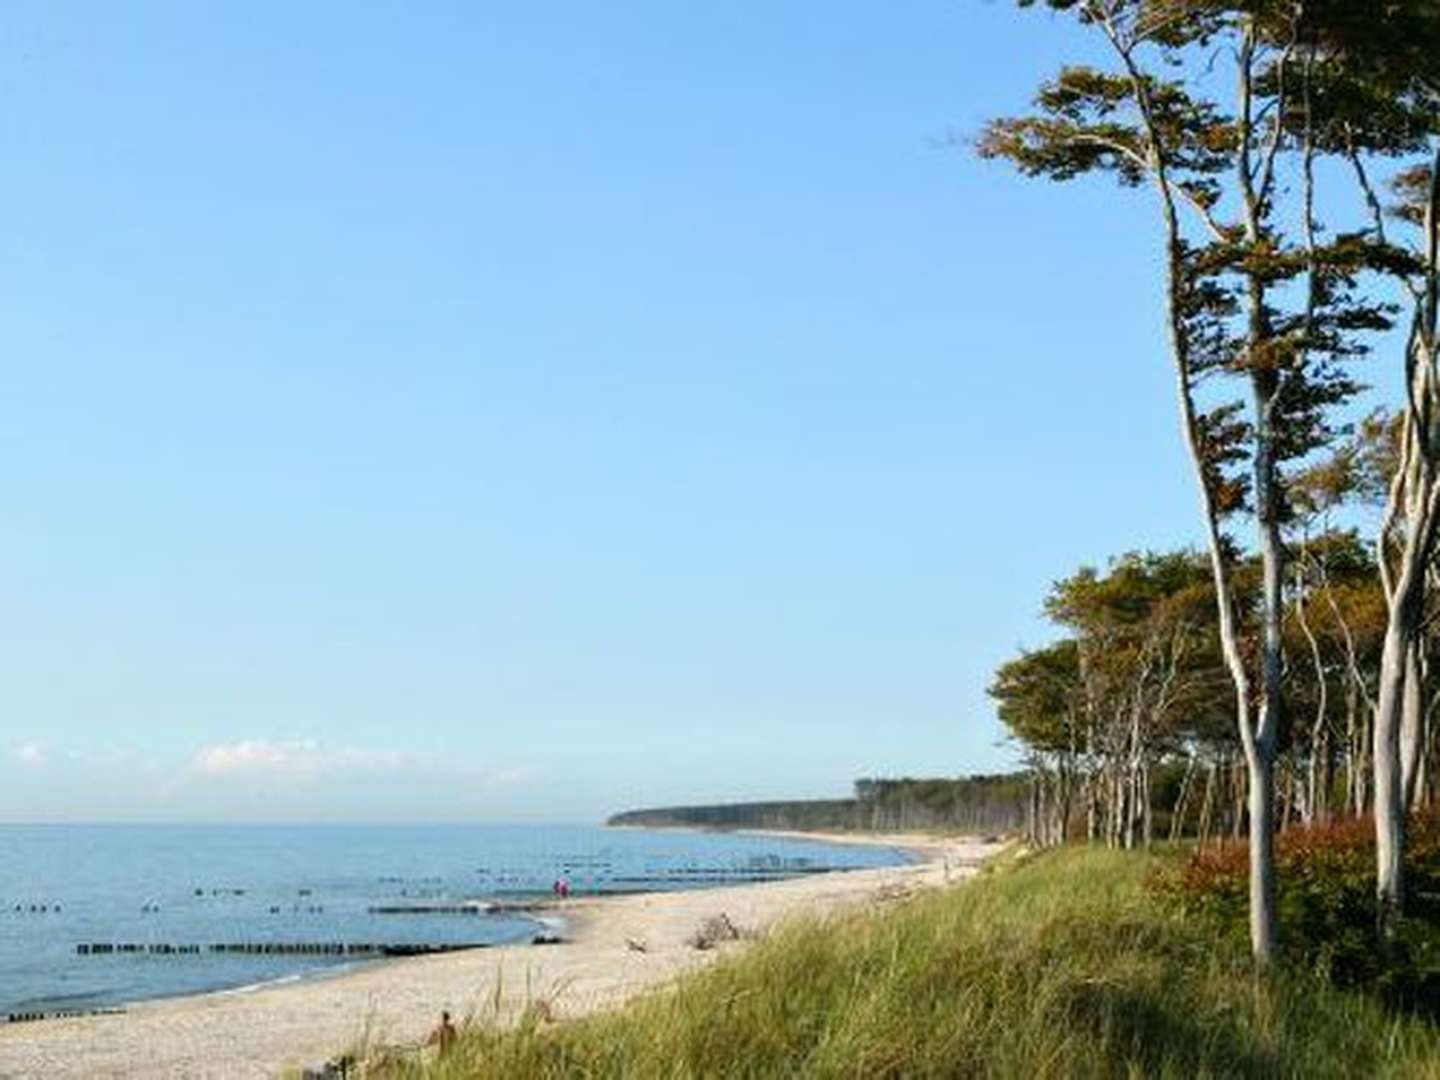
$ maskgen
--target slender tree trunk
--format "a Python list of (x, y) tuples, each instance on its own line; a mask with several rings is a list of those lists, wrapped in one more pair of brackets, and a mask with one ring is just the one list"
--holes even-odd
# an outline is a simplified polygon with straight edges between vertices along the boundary
[(1360, 802), (1360, 782), (1359, 773), (1361, 762), (1361, 743), (1358, 719), (1358, 692), (1353, 683), (1347, 688), (1346, 715), (1345, 808), (1351, 815), (1356, 816), (1363, 812)]
[(1110, 847), (1116, 848), (1123, 844), (1123, 826), (1126, 809), (1125, 800), (1125, 777), (1123, 769), (1123, 759), (1117, 754), (1110, 770), (1110, 800), (1108, 830)]
[[(1382, 933), (1389, 936), (1404, 909), (1405, 816), (1409, 781), (1413, 781), (1415, 762), (1411, 741), (1421, 736), (1418, 711), (1407, 707), (1412, 695), (1407, 690), (1408, 678), (1419, 638), (1427, 567), (1431, 550), (1440, 487), (1435, 478), (1434, 419), (1437, 306), (1440, 272), (1440, 148), (1436, 147), (1425, 217), (1427, 271), (1407, 349), (1407, 407), (1404, 418), (1400, 464), (1393, 481), (1377, 547), (1381, 574), (1389, 608), (1381, 666), (1379, 701), (1374, 723), (1374, 768), (1377, 853), (1377, 912)], [(1392, 575), (1387, 551), (1389, 528), (1404, 507), (1404, 536), (1398, 567)], [(1412, 688), (1418, 703), (1420, 686)], [(1412, 762), (1408, 777), (1405, 758)]]
[(1038, 771), (1032, 763), (1030, 774), (1027, 821), (1027, 841), (1033, 847), (1039, 847), (1038, 832), (1038, 793), (1039, 789), (1038, 780)]
[(1322, 801), (1322, 769), (1321, 765), (1328, 710), (1328, 685), (1321, 650), (1307, 618), (1304, 582), (1297, 579), (1295, 608), (1298, 622), (1309, 647), (1317, 688), (1316, 713), (1311, 727), (1310, 750), (1307, 778), (1307, 790), (1303, 818), (1308, 823), (1316, 819)]
[(1346, 697), (1346, 742), (1345, 811), (1354, 816), (1363, 816), (1368, 804), (1366, 780), (1368, 766), (1367, 749), (1370, 744), (1369, 731), (1369, 718), (1374, 711), (1374, 703), (1369, 694), (1360, 664), (1353, 634), (1335, 598), (1327, 577), (1324, 584), (1324, 591), (1330, 610), (1341, 631), (1344, 644), (1347, 670)]
[(1440, 696), (1432, 695), (1426, 703), (1424, 729), (1425, 749), (1421, 756), (1418, 784), (1422, 805), (1428, 805), (1435, 800), (1434, 786), (1436, 773), (1435, 760), (1436, 753), (1435, 720), (1435, 709), (1440, 700)]
[(1172, 813), (1169, 834), (1170, 841), (1178, 840), (1183, 834), (1184, 821), (1192, 788), (1197, 759), (1193, 749), (1188, 756), (1186, 768)]
[(1424, 691), (1420, 658), (1420, 643), (1418, 633), (1410, 642), (1407, 654), (1403, 709), (1400, 735), (1403, 803), (1407, 810), (1417, 807), (1417, 783), (1425, 747), (1424, 724)]
[(1085, 798), (1086, 802), (1086, 830), (1087, 842), (1093, 844), (1099, 839), (1100, 816), (1099, 799), (1100, 801), (1099, 777), (1093, 766), (1086, 780)]
[(1400, 774), (1400, 728), (1398, 713), (1403, 692), (1405, 647), (1400, 628), (1393, 624), (1387, 630), (1382, 658), (1378, 709), (1375, 717), (1373, 754), (1377, 856), (1377, 885), (1378, 919), (1382, 931), (1388, 933), (1404, 909), (1403, 855), (1405, 842), (1405, 822), (1402, 778)]
[[(1262, 572), (1260, 667), (1260, 701), (1255, 726), (1242, 722), (1240, 732), (1250, 792), (1249, 836), (1250, 846), (1250, 926), (1252, 953), (1259, 967), (1269, 965), (1276, 950), (1273, 771), (1283, 713), (1283, 581), (1287, 563), (1280, 528), (1282, 497), (1274, 427), (1275, 413), (1283, 387), (1278, 371), (1262, 358), (1264, 348), (1272, 339), (1266, 281), (1259, 273), (1247, 275), (1248, 313), (1248, 362), (1254, 425), (1252, 469), (1257, 538)], [(1261, 241), (1265, 198), (1251, 163), (1253, 122), (1252, 99), (1256, 41), (1255, 16), (1246, 16), (1237, 63), (1239, 96), (1237, 178), (1242, 197), (1246, 241), (1255, 246)], [(1239, 717), (1248, 721), (1246, 702), (1239, 702)]]
[(1134, 847), (1135, 770), (1133, 764), (1127, 758), (1123, 771), (1123, 778), (1120, 827), (1121, 833), (1120, 842), (1124, 849), (1128, 850)]
[(1280, 810), (1280, 829), (1295, 828), (1295, 815), (1305, 816), (1305, 799), (1300, 788), (1299, 769), (1296, 768), (1295, 755), (1282, 756), (1282, 766), (1279, 770), (1282, 787)]
[[(1261, 701), (1256, 726), (1240, 729), (1250, 794), (1249, 834), (1250, 852), (1250, 924), (1252, 953), (1261, 967), (1270, 964), (1276, 949), (1274, 841), (1274, 766), (1280, 725), (1283, 721), (1283, 602), (1284, 548), (1279, 525), (1280, 496), (1270, 417), (1279, 393), (1274, 372), (1263, 368), (1252, 375), (1256, 420), (1254, 472), (1258, 535), (1262, 573)], [(1265, 293), (1257, 278), (1251, 278), (1252, 349), (1268, 338), (1268, 328), (1264, 328)]]
[(1077, 718), (1072, 708), (1068, 714), (1067, 730), (1068, 736), (1068, 747), (1058, 755), (1058, 775), (1059, 783), (1057, 794), (1059, 821), (1058, 840), (1061, 845), (1069, 843), (1071, 822), (1074, 811), (1075, 790), (1079, 765)]
[(1372, 754), (1374, 723), (1376, 711), (1368, 706), (1361, 711), (1361, 720), (1359, 754), (1359, 800), (1356, 811), (1356, 816), (1362, 816), (1371, 809), (1373, 802), (1374, 783)]
[[(1407, 676), (1410, 672), (1419, 622), (1426, 522), (1416, 513), (1406, 536), (1399, 569), (1386, 590), (1390, 602), (1381, 660), (1378, 695), (1373, 731), (1374, 808), (1377, 848), (1377, 915), (1381, 931), (1388, 936), (1405, 907), (1404, 870), (1406, 787), (1402, 750), (1407, 704)], [(1382, 533), (1380, 557), (1385, 568), (1384, 538)], [(1412, 481), (1423, 484), (1422, 478), (1412, 473)], [(1407, 459), (1411, 450), (1411, 440), (1407, 439)], [(1423, 491), (1427, 502), (1431, 492)]]
[(1269, 769), (1252, 767), (1248, 769), (1250, 783), (1249, 802), (1250, 830), (1249, 860), (1250, 864), (1250, 917), (1252, 945), (1259, 961), (1263, 963), (1271, 959), (1274, 950), (1275, 896), (1274, 867), (1274, 807), (1273, 772)]
[(1142, 815), (1142, 842), (1147, 849), (1153, 844), (1154, 825), (1151, 786), (1151, 774), (1150, 763), (1147, 756), (1141, 763), (1141, 790), (1140, 794)]
[(1206, 779), (1197, 828), (1199, 842), (1202, 847), (1207, 843), (1210, 837), (1220, 766), (1218, 758), (1212, 758), (1207, 767)]
[[(1251, 727), (1250, 679), (1239, 643), (1227, 545), (1220, 531), (1220, 514), (1210, 482), (1209, 463), (1194, 397), (1190, 344), (1185, 323), (1187, 306), (1186, 247), (1180, 227), (1166, 144), (1151, 96), (1151, 84), (1137, 66), (1132, 52), (1121, 43), (1112, 22), (1100, 20), (1126, 69), (1148, 141), (1147, 156), (1161, 204), (1166, 240), (1166, 312), (1172, 357), (1175, 367), (1183, 434), (1200, 491), (1216, 595), (1221, 647), (1235, 689), (1236, 719), (1253, 785), (1263, 796), (1271, 790), (1271, 733), (1280, 720), (1278, 629), (1278, 606), (1270, 603), (1272, 591), (1278, 599), (1277, 573), (1284, 571), (1278, 539), (1273, 465), (1268, 444), (1268, 410), (1256, 415), (1256, 497), (1260, 517), (1271, 521), (1261, 527), (1267, 615), (1262, 672), (1263, 696), (1256, 728)], [(1274, 951), (1275, 937), (1270, 833), (1274, 813), (1252, 815), (1251, 886), (1250, 922), (1252, 953), (1260, 967), (1269, 963)], [(1246, 195), (1249, 241), (1256, 242), (1260, 200), (1255, 197), (1250, 166), (1250, 79), (1254, 45), (1253, 30), (1247, 27), (1240, 62), (1242, 90), (1239, 173)], [(1252, 275), (1252, 346), (1258, 321), (1264, 319), (1263, 286)], [(1253, 303), (1258, 288), (1261, 304)]]
[(1050, 847), (1050, 799), (1046, 798), (1048, 791), (1045, 781), (1045, 770), (1041, 769), (1035, 777), (1035, 836), (1040, 847)]
[(1319, 762), (1318, 777), (1312, 797), (1312, 812), (1316, 821), (1323, 823), (1330, 821), (1334, 779), (1331, 725), (1327, 724), (1322, 726), (1318, 734), (1320, 742), (1314, 753)]
[(1242, 833), (1246, 819), (1244, 806), (1247, 788), (1246, 781), (1246, 764), (1241, 760), (1230, 770), (1231, 797), (1231, 839), (1238, 841)]

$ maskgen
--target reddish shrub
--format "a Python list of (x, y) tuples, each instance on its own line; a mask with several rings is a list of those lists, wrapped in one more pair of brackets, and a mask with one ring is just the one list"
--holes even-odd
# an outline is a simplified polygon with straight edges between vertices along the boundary
[[(1440, 1011), (1440, 808), (1410, 818), (1407, 857), (1408, 912), (1395, 940), (1382, 949), (1376, 931), (1374, 822), (1354, 818), (1281, 833), (1276, 842), (1277, 902), (1281, 948), (1291, 961), (1309, 967), (1340, 985), (1373, 987), (1398, 1004)], [(1247, 935), (1248, 844), (1233, 843), (1216, 847), (1196, 848), (1182, 864), (1158, 875), (1153, 885), (1178, 901), (1195, 914), (1220, 920), (1239, 941)]]

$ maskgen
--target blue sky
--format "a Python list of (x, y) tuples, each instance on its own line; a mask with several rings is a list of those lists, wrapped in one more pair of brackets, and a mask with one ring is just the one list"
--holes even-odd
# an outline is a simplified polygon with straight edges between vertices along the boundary
[(997, 2), (743, 2), (727, 4), (10, 3), (0, 17), (0, 356), (1, 819), (589, 820), (640, 803), (842, 794), (856, 775), (947, 774), (1003, 768), (1012, 760), (983, 689), (997, 661), (1048, 634), (1037, 612), (1048, 581), (1120, 550), (1192, 541), (1196, 500), (1181, 453), (1156, 303), (1156, 243), (1148, 208), (1099, 184), (1029, 184), (953, 145), (993, 114), (1023, 109), (1034, 83), (1072, 49), (1069, 23)]

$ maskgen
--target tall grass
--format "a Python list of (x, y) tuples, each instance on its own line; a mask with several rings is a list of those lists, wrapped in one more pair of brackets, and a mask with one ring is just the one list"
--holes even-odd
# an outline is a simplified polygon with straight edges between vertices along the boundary
[(1314, 977), (1286, 972), (1257, 982), (1232, 937), (1145, 886), (1159, 856), (1074, 849), (1047, 853), (962, 886), (891, 907), (831, 919), (791, 924), (738, 956), (610, 1014), (553, 1025), (532, 1014), (516, 1027), (472, 1026), (443, 1061), (399, 1063), (383, 1071), (394, 1077), (843, 1077), (1370, 1076), (1440, 1076), (1440, 1030), (1419, 1020), (1388, 1014), (1369, 996), (1335, 989)]

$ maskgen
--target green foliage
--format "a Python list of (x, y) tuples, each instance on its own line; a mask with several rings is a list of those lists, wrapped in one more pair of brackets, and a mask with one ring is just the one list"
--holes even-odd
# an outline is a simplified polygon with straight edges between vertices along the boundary
[[(1412, 891), (1412, 905), (1394, 940), (1382, 943), (1377, 934), (1374, 827), (1369, 820), (1350, 819), (1325, 826), (1284, 832), (1277, 840), (1278, 900), (1282, 944), (1292, 961), (1340, 987), (1358, 987), (1374, 991), (1390, 1004), (1440, 1017), (1440, 814), (1433, 812), (1411, 818), (1406, 874)], [(1242, 942), (1246, 933), (1247, 845), (1239, 843), (1197, 850), (1182, 864), (1156, 876), (1155, 885), (1162, 893), (1177, 898), (1194, 916), (1212, 918), (1232, 941)]]
[(988, 692), (997, 700), (999, 717), (1010, 733), (1029, 747), (1044, 752), (1062, 752), (1073, 749), (1079, 740), (1076, 715), (1081, 703), (1078, 643), (1072, 639), (1066, 639), (1043, 649), (1023, 652), (1020, 657), (1001, 665)]
[[(1350, 368), (1393, 323), (1398, 309), (1371, 286), (1413, 279), (1424, 270), (1412, 252), (1391, 243), (1364, 200), (1318, 199), (1314, 166), (1325, 157), (1352, 167), (1368, 192), (1364, 161), (1414, 154), (1440, 129), (1440, 77), (1433, 59), (1440, 44), (1440, 4), (1349, 0), (1046, 0), (1045, 7), (1070, 13), (1108, 48), (1110, 68), (1068, 65), (1037, 89), (1031, 114), (992, 119), (976, 139), (981, 157), (1007, 161), (1025, 176), (1065, 181), (1089, 174), (1106, 174), (1125, 187), (1153, 184), (1166, 233), (1167, 277), (1166, 306), (1189, 439), (1213, 523), (1245, 511), (1265, 529), (1290, 521), (1294, 514), (1287, 475), (1345, 433), (1334, 417), (1362, 388)], [(1240, 377), (1242, 397), (1199, 397), (1201, 380), (1214, 373)], [(1426, 177), (1412, 168), (1399, 189), (1406, 218), (1415, 219), (1415, 193)], [(1221, 56), (1227, 68), (1228, 89), (1216, 83)]]
[(479, 1021), (443, 1064), (400, 1062), (382, 1076), (446, 1078), (935, 1077), (1343, 1077), (1360, 1068), (1368, 1076), (1440, 1076), (1440, 1030), (1421, 1022), (1387, 1015), (1371, 998), (1331, 987), (1309, 975), (1282, 972), (1257, 984), (1244, 955), (1205, 918), (1191, 915), (1145, 886), (1157, 858), (1089, 849), (1063, 849), (988, 874), (977, 881), (889, 908), (789, 925), (738, 956), (613, 1013), (548, 1025), (533, 1011), (517, 1029)]

